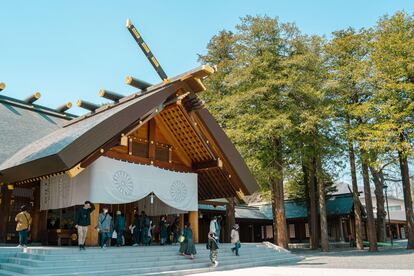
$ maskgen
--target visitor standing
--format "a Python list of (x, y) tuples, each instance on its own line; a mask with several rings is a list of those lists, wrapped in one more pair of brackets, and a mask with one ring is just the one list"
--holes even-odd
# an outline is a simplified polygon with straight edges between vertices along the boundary
[(123, 245), (125, 228), (125, 218), (121, 211), (118, 210), (116, 213), (115, 221), (114, 226), (114, 230), (116, 231), (117, 235), (116, 246), (118, 247)]
[(142, 225), (141, 223), (142, 229), (142, 234), (141, 232), (142, 241), (143, 245), (148, 246), (150, 242), (150, 240), (148, 236), (148, 234), (150, 230), (150, 220), (149, 218), (143, 210), (141, 213), (141, 219)]
[(165, 216), (162, 216), (159, 227), (160, 231), (160, 245), (164, 245), (166, 242), (168, 234), (168, 230), (167, 229), (168, 225)]
[(209, 233), (208, 236), (208, 241), (207, 246), (210, 251), (210, 253), (209, 257), (213, 267), (217, 267), (218, 265), (218, 260), (217, 262), (218, 256), (218, 249), (219, 249), (216, 235), (214, 234), (216, 233)]
[(174, 220), (174, 221), (171, 226), (171, 229), (173, 237), (172, 239), (172, 243), (177, 244), (178, 242), (180, 230), (178, 225), (179, 223), (179, 216), (177, 216)]
[(215, 215), (210, 222), (209, 231), (209, 233), (214, 233), (215, 238), (216, 236), (216, 241), (219, 242), (220, 232), (220, 226), (218, 220), (218, 219)]
[(231, 232), (231, 242), (234, 246), (235, 247), (231, 248), (232, 252), (236, 254), (236, 256), (239, 256), (239, 250), (241, 243), (240, 245), (239, 230), (239, 225), (237, 224), (235, 224)]
[(133, 246), (137, 246), (140, 244), (141, 236), (141, 231), (140, 218), (137, 212), (136, 214), (135, 212), (134, 216), (134, 220), (132, 226), (132, 232), (133, 242), (134, 242)]
[(19, 234), (19, 243), (18, 247), (27, 247), (28, 241), (28, 235), (32, 221), (31, 215), (29, 213), (26, 205), (22, 205), (20, 209), (20, 212), (16, 215), (15, 220), (17, 222), (16, 226), (16, 230)]
[(219, 217), (217, 217), (215, 224), (216, 229), (216, 233), (215, 233), (218, 244), (220, 240), (221, 228), (221, 219), (222, 219), (220, 215)]
[(100, 242), (99, 244), (101, 248), (105, 248), (107, 245), (108, 240), (110, 240), (111, 236), (111, 222), (112, 218), (108, 212), (108, 207), (104, 207), (103, 206), (102, 211), (99, 215), (98, 220), (98, 224), (97, 229), (100, 235)]
[(194, 255), (197, 253), (196, 250), (195, 244), (193, 238), (193, 234), (192, 230), (190, 226), (191, 226), (189, 222), (187, 222), (184, 227), (183, 234), (183, 241), (180, 246), (180, 255), (184, 256), (185, 255), (189, 255), (191, 259), (194, 259)]
[(89, 201), (85, 201), (84, 205), (77, 210), (75, 220), (75, 228), (77, 228), (78, 234), (78, 240), (79, 250), (85, 250), (85, 242), (87, 235), (88, 227), (91, 223), (90, 217), (91, 213), (95, 210), (95, 208), (94, 204)]

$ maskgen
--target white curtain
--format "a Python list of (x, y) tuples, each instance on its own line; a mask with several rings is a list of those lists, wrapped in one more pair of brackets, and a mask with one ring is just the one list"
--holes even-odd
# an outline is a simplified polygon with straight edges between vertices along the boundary
[(110, 204), (117, 204), (134, 202), (143, 199), (153, 192), (162, 202), (175, 209), (185, 211), (196, 211), (198, 207), (197, 174), (191, 173), (180, 173), (162, 169), (152, 166), (134, 164), (105, 157), (101, 157), (75, 177), (71, 178), (66, 175), (55, 176), (41, 181), (41, 210), (54, 209), (63, 208), (82, 204), (87, 200), (97, 203)]

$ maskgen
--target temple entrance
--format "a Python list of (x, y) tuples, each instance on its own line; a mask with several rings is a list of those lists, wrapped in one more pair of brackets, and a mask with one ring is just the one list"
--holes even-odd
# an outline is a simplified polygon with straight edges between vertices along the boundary
[[(5, 185), (1, 187), (0, 199), (2, 219), (1, 223), (5, 225), (0, 234), (0, 243), (9, 243), (16, 244), (18, 241), (18, 234), (15, 229), (16, 227), (15, 217), (20, 211), (20, 207), (24, 205), (28, 206), (29, 210), (34, 210), (38, 205), (39, 188), (34, 185), (30, 185), (23, 187), (17, 187), (13, 185)], [(35, 230), (29, 233), (29, 240), (36, 240), (38, 237), (38, 231)], [(39, 217), (37, 212), (32, 212), (33, 224), (37, 226)]]
[[(152, 225), (151, 234), (152, 238), (151, 240), (152, 244), (158, 244), (160, 240), (160, 228), (159, 228), (161, 217), (165, 215), (167, 222), (167, 229), (169, 236), (166, 243), (173, 242), (173, 237), (169, 237), (173, 234), (174, 226), (181, 228), (181, 220), (188, 221), (188, 216), (187, 212), (180, 211), (173, 213), (164, 208), (159, 208), (161, 205), (155, 197), (153, 200), (153, 204), (151, 204), (151, 195), (144, 200), (123, 204), (102, 204), (96, 203), (96, 209), (91, 215), (91, 227), (88, 236), (94, 236), (96, 233), (97, 218), (99, 214), (104, 206), (108, 207), (109, 214), (112, 216), (112, 225), (117, 212), (120, 210), (126, 221), (126, 225), (124, 237), (125, 239), (125, 245), (133, 245), (132, 233), (128, 227), (134, 223), (134, 215), (145, 211), (149, 218)], [(66, 208), (51, 210), (47, 210), (47, 245), (65, 246), (68, 245), (77, 245), (76, 237), (77, 231), (75, 228), (75, 215), (77, 208), (81, 208), (80, 205)], [(97, 245), (97, 241), (90, 241), (91, 245)], [(147, 202), (151, 205), (146, 205)], [(113, 246), (115, 241), (112, 241)]]

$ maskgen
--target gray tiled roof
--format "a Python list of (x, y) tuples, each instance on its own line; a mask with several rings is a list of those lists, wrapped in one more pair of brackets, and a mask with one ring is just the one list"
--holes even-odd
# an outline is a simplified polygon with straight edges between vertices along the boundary
[(54, 131), (41, 138), (37, 140), (34, 139), (30, 141), (28, 145), (24, 147), (15, 154), (0, 165), (0, 170), (6, 169), (15, 166), (38, 159), (55, 154), (59, 152), (87, 131), (123, 109), (159, 91), (155, 90), (142, 96), (115, 106), (115, 107), (105, 110), (92, 116), (87, 117), (84, 119), (77, 122), (61, 128), (57, 127)]
[(28, 109), (12, 105), (8, 103), (0, 101), (0, 143), (1, 147), (0, 156), (0, 164), (10, 157), (25, 146), (61, 128), (62, 126), (67, 120), (62, 118), (56, 117), (52, 115), (37, 111), (36, 109)]

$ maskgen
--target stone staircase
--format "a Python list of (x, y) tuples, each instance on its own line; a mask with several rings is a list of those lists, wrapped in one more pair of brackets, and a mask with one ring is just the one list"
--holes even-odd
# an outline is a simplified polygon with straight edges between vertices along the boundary
[(80, 251), (75, 247), (30, 247), (26, 249), (8, 248), (0, 248), (0, 276), (36, 275), (53, 276), (85, 275), (89, 276), (96, 275), (102, 276), (141, 275), (184, 275), (214, 271), (269, 265), (276, 265), (297, 262), (302, 258), (269, 243), (250, 243), (241, 245), (240, 256), (233, 255), (230, 244), (221, 244), (219, 251), (218, 267), (212, 268), (209, 259), (209, 253), (204, 244), (197, 245), (197, 254), (194, 260), (178, 255), (178, 246), (124, 247), (119, 248), (113, 247), (104, 249), (96, 248), (89, 248), (85, 251)]

